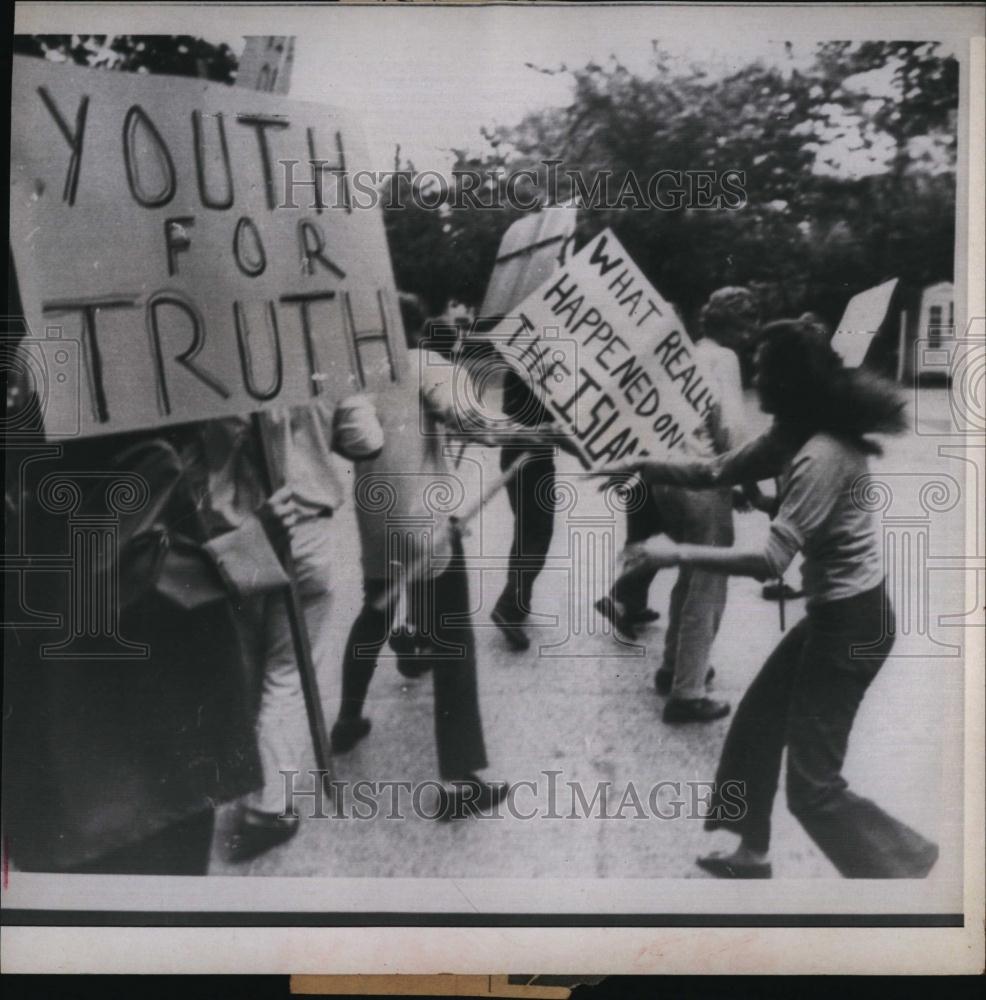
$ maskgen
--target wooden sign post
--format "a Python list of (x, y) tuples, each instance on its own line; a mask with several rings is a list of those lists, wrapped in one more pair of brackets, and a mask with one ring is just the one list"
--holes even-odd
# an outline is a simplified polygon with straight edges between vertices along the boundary
[[(335, 791), (331, 747), (303, 605), (296, 583), (296, 568), (289, 541), (278, 540), (279, 556), (289, 581), (285, 595), (289, 626), (303, 693), (316, 767), (322, 774), (323, 793), (333, 797)], [(237, 85), (257, 91), (288, 94), (294, 46), (294, 37), (250, 36), (247, 40), (237, 75)], [(270, 425), (264, 412), (254, 412), (252, 416), (253, 432), (257, 440), (265, 488), (270, 495), (282, 485), (280, 471), (273, 460)]]

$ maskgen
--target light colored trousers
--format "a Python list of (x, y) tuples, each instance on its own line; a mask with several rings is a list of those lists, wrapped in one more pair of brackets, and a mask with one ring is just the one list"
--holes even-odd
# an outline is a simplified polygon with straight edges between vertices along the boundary
[[(672, 590), (662, 669), (673, 673), (672, 699), (697, 699), (705, 695), (710, 653), (719, 629), (727, 598), (728, 575), (682, 566)], [(662, 515), (666, 532), (675, 542), (729, 547), (734, 543), (732, 489), (694, 491), (671, 487), (653, 488), (654, 497)]]
[[(283, 770), (298, 771), (310, 738), (302, 685), (290, 629), (285, 594), (278, 592), (266, 598), (264, 609), (265, 660), (257, 725), (257, 736), (263, 774), (263, 786), (244, 799), (247, 807), (279, 815), (285, 811)], [(291, 548), (295, 564), (295, 578), (304, 611), (316, 675), (321, 674), (328, 661), (331, 593), (331, 518), (317, 517), (299, 521), (291, 531)]]

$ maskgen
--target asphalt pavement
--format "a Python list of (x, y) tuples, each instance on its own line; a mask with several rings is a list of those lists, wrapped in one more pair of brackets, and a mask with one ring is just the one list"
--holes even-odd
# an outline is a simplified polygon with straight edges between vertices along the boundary
[[(591, 605), (608, 586), (624, 533), (621, 517), (566, 456), (558, 462), (561, 505), (548, 564), (536, 587), (532, 647), (521, 653), (511, 651), (488, 615), (503, 585), (511, 518), (504, 494), (497, 495), (473, 525), (466, 540), (479, 662), (480, 699), (490, 766), (483, 776), (515, 787), (500, 815), (443, 822), (432, 819), (436, 773), (431, 677), (406, 680), (388, 654), (380, 662), (365, 709), (374, 729), (354, 750), (332, 761), (342, 797), (313, 819), (311, 799), (298, 800), (303, 819), (297, 837), (250, 862), (234, 864), (226, 856), (236, 808), (221, 809), (210, 873), (331, 877), (706, 878), (693, 862), (696, 854), (734, 844), (731, 834), (703, 832), (701, 810), (730, 720), (671, 726), (661, 721), (663, 702), (654, 689), (674, 571), (659, 572), (649, 601), (663, 616), (633, 644), (621, 643)], [(942, 844), (942, 866), (955, 866), (960, 828), (961, 634), (973, 622), (963, 594), (963, 502), (920, 495), (928, 481), (963, 488), (966, 467), (943, 389), (924, 389), (913, 411), (918, 432), (893, 440), (873, 469), (890, 484), (893, 504), (881, 512), (889, 534), (912, 541), (893, 544), (911, 625), (863, 701), (844, 771), (852, 787)], [(763, 600), (757, 581), (733, 577), (724, 619), (713, 653), (713, 696), (735, 704), (781, 635), (777, 603)], [(338, 650), (319, 670), (323, 702), (330, 724), (338, 705), (342, 646), (361, 594), (356, 533), (351, 502), (328, 523), (339, 541), (332, 615)], [(779, 878), (832, 878), (836, 872), (786, 810), (782, 786), (774, 813), (774, 868)], [(467, 490), (478, 489), (497, 472), (497, 452), (470, 446), (458, 471)], [(737, 542), (754, 542), (767, 531), (763, 514), (736, 514)], [(788, 629), (804, 612), (800, 599), (785, 607)], [(357, 781), (379, 783), (362, 787), (362, 805), (353, 798)], [(764, 423), (750, 398), (751, 424)], [(305, 720), (298, 719), (299, 742), (305, 743)], [(299, 768), (314, 766), (308, 749)]]

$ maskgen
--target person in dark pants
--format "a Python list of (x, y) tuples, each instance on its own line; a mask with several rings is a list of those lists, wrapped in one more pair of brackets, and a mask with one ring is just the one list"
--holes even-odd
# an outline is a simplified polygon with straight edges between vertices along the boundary
[[(895, 634), (894, 614), (886, 592), (880, 529), (857, 493), (869, 474), (869, 456), (881, 452), (871, 433), (901, 431), (906, 425), (893, 387), (872, 376), (845, 369), (822, 329), (801, 321), (781, 321), (767, 326), (757, 358), (757, 386), (763, 410), (775, 417), (773, 428), (754, 442), (717, 459), (693, 462), (638, 462), (632, 467), (646, 480), (708, 489), (760, 478), (765, 454), (772, 454), (781, 489), (766, 548), (747, 551), (649, 540), (628, 557), (653, 566), (693, 565), (724, 574), (747, 575), (761, 580), (780, 576), (800, 549), (807, 614), (770, 656), (740, 704), (724, 747), (706, 827), (731, 829), (742, 837), (736, 852), (699, 857), (698, 865), (719, 877), (770, 878), (770, 822), (784, 748), (789, 752), (786, 787), (789, 809), (844, 877), (924, 878), (938, 859), (938, 847), (867, 799), (852, 793), (841, 773), (855, 716), (864, 694), (892, 650)], [(722, 794), (726, 783), (743, 790), (745, 809)]]
[[(614, 583), (609, 595), (599, 599), (595, 606), (600, 613), (611, 620), (618, 632), (631, 641), (637, 638), (637, 626), (649, 624), (660, 619), (660, 613), (648, 606), (650, 588), (658, 569), (643, 565), (634, 571), (622, 573)], [(631, 545), (663, 532), (664, 526), (660, 513), (650, 494), (649, 489), (637, 480), (629, 487), (626, 502), (626, 544)]]
[[(721, 806), (705, 825), (710, 830), (725, 828), (740, 833), (746, 855), (756, 860), (755, 870), (764, 871), (770, 843), (772, 806), (779, 782), (782, 751), (788, 749), (787, 796), (790, 809), (843, 876), (853, 878), (922, 877), (938, 855), (935, 846), (870, 801), (851, 792), (841, 774), (852, 724), (861, 700), (892, 648), (895, 621), (883, 583), (867, 592), (813, 607), (774, 650), (741, 702), (722, 753), (716, 783), (745, 780), (746, 816), (732, 823), (724, 819)], [(704, 865), (715, 873), (729, 860), (715, 858)], [(866, 656), (852, 656), (852, 649), (866, 648)]]
[[(485, 782), (475, 773), (487, 766), (477, 686), (476, 660), (467, 572), (458, 522), (442, 502), (435, 503), (439, 493), (454, 496), (459, 481), (446, 462), (449, 436), (486, 440), (481, 429), (469, 426), (471, 415), (463, 412), (453, 389), (459, 343), (454, 334), (446, 338), (437, 334), (410, 352), (409, 371), (401, 382), (375, 395), (375, 408), (383, 431), (383, 448), (374, 459), (357, 462), (354, 491), (364, 578), (364, 604), (352, 628), (344, 658), (340, 712), (330, 734), (335, 752), (345, 753), (370, 732), (370, 720), (362, 716), (364, 701), (380, 650), (387, 641), (402, 593), (408, 596), (416, 635), (422, 644), (413, 658), (417, 671), (433, 673), (438, 770), (445, 783), (438, 814), (442, 819), (491, 807), (506, 794), (506, 785)], [(405, 306), (405, 324), (414, 340), (430, 327), (417, 328), (413, 310)]]
[[(525, 626), (531, 613), (533, 590), (537, 579), (544, 567), (553, 536), (555, 509), (555, 447), (549, 444), (525, 450), (509, 446), (501, 448), (500, 467), (503, 471), (520, 461), (518, 471), (505, 487), (514, 519), (505, 586), (490, 615), (513, 650), (524, 651), (531, 645)], [(518, 424), (536, 431), (550, 426), (551, 422), (543, 406), (530, 390), (526, 381), (512, 369), (504, 375), (503, 412)]]
[[(433, 675), (436, 744), (440, 776), (446, 781), (461, 782), (488, 766), (477, 688), (475, 640), (468, 615), (471, 610), (465, 560), (460, 539), (454, 528), (448, 568), (433, 580), (429, 604), (443, 612), (432, 617), (428, 666)], [(364, 604), (351, 629), (346, 646), (339, 717), (332, 734), (334, 748), (342, 753), (370, 730), (369, 720), (362, 717), (365, 700), (380, 652), (388, 638), (396, 610), (396, 594), (387, 599), (392, 580), (375, 576), (364, 581)]]

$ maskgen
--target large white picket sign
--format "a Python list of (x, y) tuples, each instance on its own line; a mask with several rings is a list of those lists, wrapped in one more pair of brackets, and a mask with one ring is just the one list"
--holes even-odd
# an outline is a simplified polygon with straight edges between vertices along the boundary
[(42, 402), (49, 436), (90, 435), (253, 411), (270, 405), (303, 403), (322, 393), (332, 397), (399, 379), (406, 364), (404, 338), (381, 215), (368, 193), (354, 188), (354, 174), (368, 166), (363, 143), (351, 121), (329, 107), (212, 83), (77, 68), (19, 56), (13, 70), (11, 178), (11, 239), (17, 275), (31, 336), (23, 348), (47, 376)]
[(718, 400), (710, 380), (695, 356), (694, 347), (671, 305), (653, 288), (609, 229), (598, 236), (524, 300), (490, 337), (507, 361), (525, 376), (554, 418), (558, 431), (576, 444), (583, 464), (590, 469), (632, 456), (658, 455), (685, 449), (687, 441), (701, 431)]
[(857, 294), (850, 299), (831, 341), (832, 347), (841, 358), (846, 367), (853, 368), (858, 367), (863, 363), (871, 343), (885, 321), (899, 279), (895, 278)]
[(569, 245), (574, 236), (577, 220), (577, 207), (573, 204), (552, 206), (524, 216), (509, 227), (501, 240), (491, 277), (479, 313), (480, 317), (488, 318), (508, 314), (553, 272), (569, 256)]

